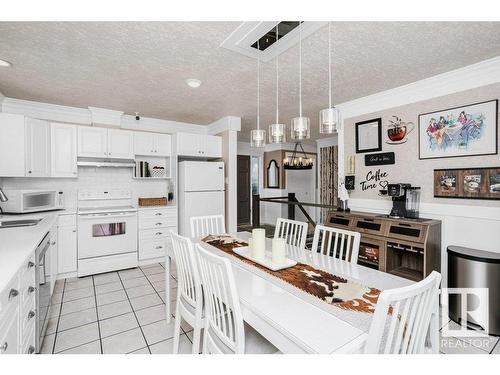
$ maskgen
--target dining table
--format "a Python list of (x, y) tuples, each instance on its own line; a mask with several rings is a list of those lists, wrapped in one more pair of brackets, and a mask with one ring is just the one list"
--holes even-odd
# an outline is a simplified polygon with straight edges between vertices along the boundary
[[(360, 352), (367, 338), (373, 313), (345, 310), (318, 298), (256, 267), (197, 238), (192, 241), (198, 243), (205, 249), (230, 260), (239, 296), (244, 320), (283, 353), (312, 353), (323, 354)], [(287, 245), (287, 257), (315, 268), (346, 279), (352, 282), (383, 290), (408, 286), (415, 282), (394, 275), (326, 255)], [(171, 319), (170, 303), (172, 290), (170, 286), (171, 260), (173, 254), (167, 252), (166, 261), (166, 306), (167, 322)], [(251, 232), (239, 232), (232, 235), (235, 239), (246, 242), (251, 236)], [(271, 249), (272, 239), (266, 237), (266, 248)]]

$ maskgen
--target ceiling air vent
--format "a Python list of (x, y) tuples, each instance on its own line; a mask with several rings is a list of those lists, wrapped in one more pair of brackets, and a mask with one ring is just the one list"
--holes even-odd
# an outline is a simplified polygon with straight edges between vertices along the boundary
[[(305, 38), (327, 24), (327, 22), (297, 21), (261, 22), (243, 22), (222, 42), (221, 47), (240, 53), (246, 56), (256, 58), (259, 53), (262, 61), (267, 61), (271, 60), (299, 42), (299, 30), (301, 28), (302, 38)], [(278, 25), (278, 40), (276, 40), (276, 25)], [(257, 41), (259, 41), (259, 49), (257, 49)]]

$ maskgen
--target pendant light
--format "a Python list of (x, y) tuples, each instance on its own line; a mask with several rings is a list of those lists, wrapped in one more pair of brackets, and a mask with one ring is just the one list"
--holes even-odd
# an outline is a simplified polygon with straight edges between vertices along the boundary
[[(269, 125), (269, 143), (286, 143), (286, 128), (285, 124), (279, 123), (279, 56), (276, 56), (276, 120), (274, 124)], [(278, 25), (276, 25), (276, 42), (279, 38), (278, 31)]]
[(259, 41), (257, 41), (257, 129), (251, 130), (251, 147), (264, 147), (266, 143), (266, 133), (264, 129), (260, 129), (260, 54)]
[(320, 111), (319, 122), (319, 130), (321, 134), (332, 134), (337, 132), (337, 129), (340, 123), (340, 111), (332, 105), (332, 74), (331, 51), (331, 22), (329, 22), (328, 27), (328, 37), (329, 69), (329, 107)]
[(301, 62), (302, 58), (302, 48), (301, 29), (301, 25), (299, 25), (299, 117), (296, 117), (291, 120), (291, 139), (294, 140), (299, 141), (310, 138), (310, 121), (308, 117), (302, 117), (302, 77), (301, 70), (302, 66)]

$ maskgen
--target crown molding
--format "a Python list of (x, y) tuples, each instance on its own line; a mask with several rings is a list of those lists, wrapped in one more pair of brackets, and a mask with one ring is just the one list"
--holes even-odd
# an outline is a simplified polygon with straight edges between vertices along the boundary
[(88, 109), (65, 106), (38, 102), (11, 98), (6, 97), (2, 104), (2, 110), (5, 112), (24, 115), (28, 117), (58, 122), (91, 125), (91, 115)]
[(342, 115), (344, 119), (371, 113), (430, 99), (464, 91), (500, 82), (500, 56), (499, 56), (431, 77), (405, 85), (336, 105), (342, 111)]
[(237, 132), (241, 130), (241, 118), (234, 116), (226, 116), (208, 125), (206, 132), (207, 134), (212, 135), (219, 134), (225, 131), (235, 131)]

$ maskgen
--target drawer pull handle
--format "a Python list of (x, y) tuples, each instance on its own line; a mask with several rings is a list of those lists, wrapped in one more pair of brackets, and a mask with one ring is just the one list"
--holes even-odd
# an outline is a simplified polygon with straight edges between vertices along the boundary
[(33, 354), (35, 351), (35, 347), (31, 345), (30, 345), (28, 350), (28, 354)]
[(162, 246), (157, 246), (154, 248), (158, 249), (162, 249), (164, 247)]
[(54, 246), (56, 243), (56, 241), (54, 241), (50, 243), (52, 244), (50, 245)]
[(164, 233), (160, 232), (156, 232), (155, 235), (161, 235)]
[(6, 352), (8, 348), (8, 342), (3, 342), (5, 343), (1, 346), (0, 347), (0, 352)]
[(163, 224), (160, 222), (156, 223), (155, 225), (159, 226)]
[(30, 261), (28, 263), (28, 268), (31, 268), (35, 266), (34, 262)]
[(35, 287), (31, 286), (29, 286), (28, 289), (28, 293), (30, 293), (30, 294), (34, 292), (36, 290)]
[(161, 214), (163, 213), (157, 213), (154, 215), (159, 216), (163, 215)]
[(35, 315), (35, 312), (32, 310), (30, 310), (27, 317), (28, 317), (28, 320), (32, 319)]
[(9, 293), (9, 297), (8, 298), (9, 300), (18, 296), (19, 292), (19, 291), (15, 289), (11, 289)]

